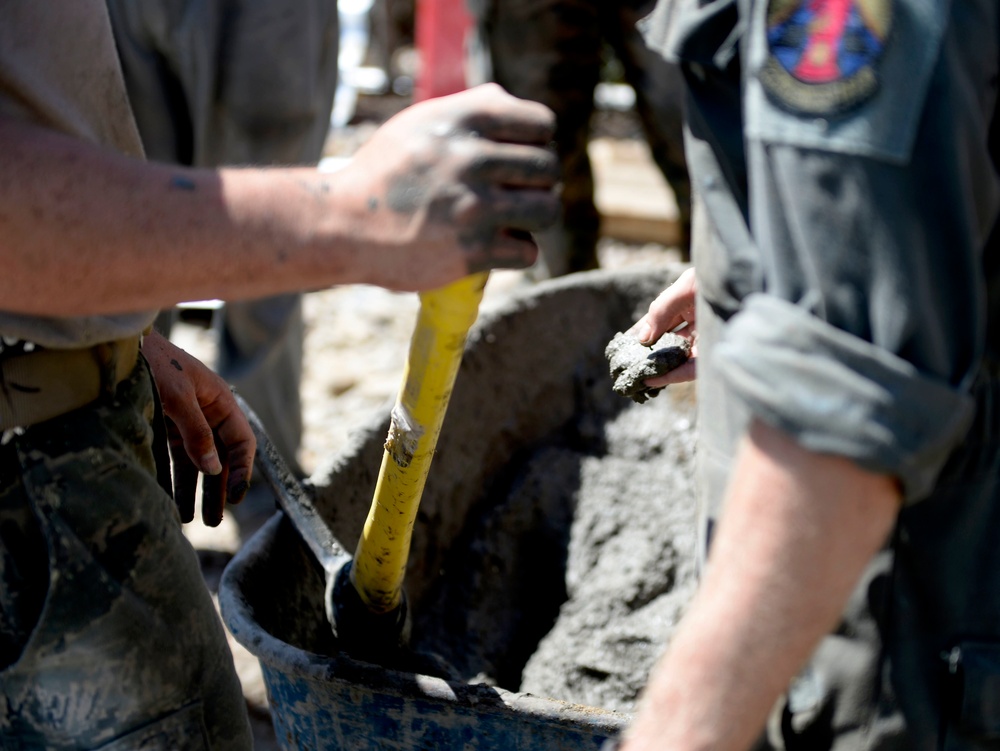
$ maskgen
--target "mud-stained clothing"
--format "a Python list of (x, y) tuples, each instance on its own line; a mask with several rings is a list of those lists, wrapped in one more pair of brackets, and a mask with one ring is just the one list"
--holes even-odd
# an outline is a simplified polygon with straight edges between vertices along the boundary
[(738, 441), (751, 415), (779, 428), (809, 450), (847, 457), (866, 469), (898, 477), (905, 503), (892, 538), (861, 579), (836, 632), (826, 638), (773, 715), (767, 745), (787, 749), (983, 749), (1000, 747), (1000, 460), (1000, 130), (996, 109), (1000, 51), (1000, 7), (992, 0), (878, 0), (831, 3), (767, 0), (682, 0), (660, 3), (648, 39), (681, 64), (687, 86), (688, 158), (695, 192), (703, 201), (711, 228), (704, 242), (698, 217), (694, 255), (699, 287), (699, 467), (708, 537)]
[[(154, 448), (157, 421), (155, 392), (145, 361), (137, 358), (139, 335), (153, 320), (155, 313), (54, 319), (0, 312), (0, 407), (0, 667), (0, 748), (10, 751), (82, 749), (164, 751), (205, 748), (247, 751), (252, 745), (245, 702), (221, 624), (163, 478), (169, 475), (168, 459)], [(54, 7), (31, 0), (0, 2), (0, 112), (141, 159), (143, 152), (128, 103), (104, 0), (80, 0)], [(40, 411), (21, 394), (40, 404), (72, 404), (43, 418), (6, 423)]]
[(141, 359), (132, 376), (120, 385), (115, 396), (25, 430), (0, 448), (0, 664), (0, 746), (7, 751), (82, 749), (124, 750), (229, 749), (244, 751), (252, 747), (243, 694), (221, 624), (203, 580), (197, 558), (183, 534), (175, 503), (157, 482), (153, 451), (154, 391), (147, 367)]
[(596, 268), (600, 218), (594, 202), (594, 178), (587, 150), (594, 110), (594, 96), (608, 47), (623, 65), (624, 78), (636, 91), (636, 108), (653, 157), (677, 198), (681, 231), (680, 244), (686, 254), (690, 224), (690, 187), (683, 149), (682, 82), (678, 70), (648, 47), (635, 26), (652, 6), (651, 0), (623, 2), (572, 0), (470, 0), (469, 4), (479, 22), (479, 32), (488, 55), (490, 67), (489, 77), (514, 95), (545, 104), (556, 113), (555, 143), (562, 170), (562, 218), (559, 226), (540, 235), (540, 248), (548, 277)]
[[(194, 0), (107, 0), (128, 90), (141, 137), (150, 160), (209, 168), (227, 165), (317, 165), (328, 133), (337, 77), (338, 31), (336, 0), (241, 0), (223, 3)], [(213, 317), (219, 353), (213, 368), (239, 391), (258, 414), (283, 456), (296, 467), (303, 426), (300, 393), (304, 337), (301, 295), (296, 293), (225, 304)]]

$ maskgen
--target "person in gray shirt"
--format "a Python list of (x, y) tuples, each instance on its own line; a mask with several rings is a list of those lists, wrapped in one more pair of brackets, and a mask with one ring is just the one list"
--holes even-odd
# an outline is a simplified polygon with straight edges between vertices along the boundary
[(988, 749), (1000, 738), (1000, 333), (1000, 123), (996, 106), (1000, 60), (1000, 7), (993, 1), (866, 0), (822, 3), (793, 0), (716, 0), (709, 2), (661, 2), (650, 26), (650, 40), (682, 66), (687, 84), (688, 159), (698, 203), (692, 271), (658, 298), (632, 331), (649, 343), (684, 321), (697, 346), (686, 367), (647, 385), (698, 377), (698, 457), (705, 551), (701, 587), (650, 681), (621, 749)]

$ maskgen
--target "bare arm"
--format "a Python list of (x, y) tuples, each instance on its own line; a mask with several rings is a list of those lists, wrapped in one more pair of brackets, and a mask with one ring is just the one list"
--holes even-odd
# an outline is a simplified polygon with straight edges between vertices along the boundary
[(626, 751), (707, 749), (746, 750), (763, 728), (768, 711), (821, 639), (836, 623), (843, 606), (866, 564), (882, 545), (893, 527), (900, 501), (895, 480), (865, 471), (845, 459), (809, 453), (776, 429), (754, 423), (740, 451), (723, 515), (715, 536), (703, 582), (669, 649), (654, 670), (633, 724), (622, 747)]
[(346, 169), (329, 176), (304, 168), (191, 170), (142, 162), (29, 124), (0, 117), (0, 299), (5, 310), (55, 316), (102, 314), (166, 307), (184, 299), (236, 299), (357, 282), (411, 290), (438, 287), (473, 271), (499, 267), (522, 267), (534, 262), (537, 250), (528, 233), (554, 221), (559, 207), (552, 189), (559, 173), (555, 157), (546, 147), (552, 135), (553, 116), (544, 106), (512, 98), (493, 85), (412, 106), (382, 127)]

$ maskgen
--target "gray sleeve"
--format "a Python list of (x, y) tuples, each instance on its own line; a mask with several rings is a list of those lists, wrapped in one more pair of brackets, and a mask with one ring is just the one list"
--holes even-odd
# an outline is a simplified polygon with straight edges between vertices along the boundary
[(920, 372), (912, 363), (860, 338), (848, 334), (791, 303), (763, 294), (749, 295), (740, 313), (732, 318), (724, 341), (715, 349), (718, 367), (738, 397), (747, 403), (752, 413), (795, 437), (797, 443), (813, 451), (844, 456), (873, 471), (893, 474), (901, 480), (905, 498), (914, 501), (927, 495), (950, 452), (969, 427), (974, 410), (971, 397), (930, 374)]

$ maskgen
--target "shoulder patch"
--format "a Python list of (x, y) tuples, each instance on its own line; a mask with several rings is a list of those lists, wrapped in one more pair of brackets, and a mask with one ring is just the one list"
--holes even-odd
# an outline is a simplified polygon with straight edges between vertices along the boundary
[(826, 117), (842, 114), (872, 97), (879, 87), (878, 67), (892, 26), (892, 0), (768, 0), (766, 27), (768, 57), (760, 73), (760, 81), (768, 95), (778, 106), (797, 114)]

